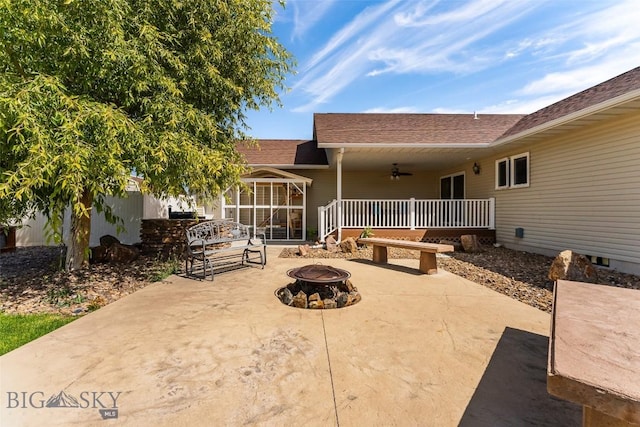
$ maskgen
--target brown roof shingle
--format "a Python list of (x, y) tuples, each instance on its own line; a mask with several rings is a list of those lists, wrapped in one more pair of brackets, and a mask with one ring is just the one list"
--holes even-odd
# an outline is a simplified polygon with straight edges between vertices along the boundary
[(606, 101), (640, 88), (640, 66), (613, 78), (541, 109), (524, 117), (510, 129), (503, 134), (502, 138), (514, 135), (541, 125)]
[(239, 142), (236, 147), (239, 152), (243, 154), (246, 160), (249, 165), (301, 166), (301, 165), (312, 166), (328, 166), (325, 150), (317, 147), (316, 141), (310, 140), (285, 140), (263, 139), (257, 141), (257, 146), (250, 146), (245, 142)]
[(524, 115), (492, 114), (479, 114), (475, 119), (473, 114), (415, 114), (325, 113), (314, 115), (314, 135), (320, 145), (325, 144), (477, 144), (492, 142), (521, 119)]

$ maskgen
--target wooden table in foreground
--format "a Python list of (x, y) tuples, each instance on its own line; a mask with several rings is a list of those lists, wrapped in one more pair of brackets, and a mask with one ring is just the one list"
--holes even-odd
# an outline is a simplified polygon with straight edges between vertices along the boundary
[(548, 361), (547, 387), (549, 394), (583, 405), (583, 426), (631, 426), (640, 425), (640, 290), (636, 290), (561, 280), (555, 286)]
[(401, 240), (378, 238), (359, 238), (358, 243), (373, 244), (373, 263), (384, 264), (388, 262), (387, 247), (393, 247), (416, 250), (420, 251), (420, 257), (419, 270), (424, 273), (429, 274), (436, 274), (437, 270), (436, 253), (441, 252), (453, 252), (455, 248), (451, 245)]

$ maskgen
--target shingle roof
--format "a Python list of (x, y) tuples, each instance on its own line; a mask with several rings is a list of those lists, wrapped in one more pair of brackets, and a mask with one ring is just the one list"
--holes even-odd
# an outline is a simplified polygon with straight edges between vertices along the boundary
[(580, 92), (537, 111), (524, 117), (510, 129), (501, 137), (508, 137), (568, 115), (612, 99), (632, 91), (640, 89), (640, 66), (614, 78)]
[(325, 150), (317, 147), (335, 147), (364, 144), (369, 145), (401, 146), (440, 145), (452, 147), (463, 145), (484, 144), (517, 138), (519, 134), (600, 104), (640, 89), (640, 66), (625, 73), (555, 103), (528, 115), (502, 114), (479, 114), (476, 119), (473, 114), (384, 114), (362, 113), (314, 113), (314, 140), (258, 140), (259, 148), (249, 147), (242, 143), (238, 143), (238, 150), (243, 153), (250, 165), (305, 166), (328, 166)]
[(259, 165), (298, 166), (302, 165), (311, 166), (328, 166), (325, 150), (317, 147), (316, 141), (310, 140), (285, 140), (263, 139), (257, 141), (258, 146), (250, 146), (244, 142), (237, 143), (237, 150), (244, 155), (246, 160), (249, 165)]
[(412, 144), (479, 144), (492, 142), (519, 121), (524, 115), (492, 114), (479, 114), (476, 119), (473, 114), (375, 114), (367, 113), (357, 114), (328, 113), (314, 115), (314, 134), (320, 146), (324, 144), (395, 144), (399, 145)]

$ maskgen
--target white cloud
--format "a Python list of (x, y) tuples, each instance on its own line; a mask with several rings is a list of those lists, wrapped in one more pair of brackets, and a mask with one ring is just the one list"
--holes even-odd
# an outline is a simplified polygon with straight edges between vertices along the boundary
[[(336, 33), (302, 65), (300, 75), (292, 90), (304, 102), (292, 111), (307, 112), (330, 101), (349, 87), (365, 79), (375, 80), (384, 75), (421, 75), (454, 74), (461, 78), (482, 70), (495, 69), (495, 73), (519, 73), (535, 77), (511, 92), (503, 86), (497, 89), (512, 99), (486, 107), (478, 112), (507, 112), (528, 113), (640, 65), (640, 26), (635, 22), (638, 8), (636, 0), (594, 5), (589, 11), (567, 8), (565, 23), (555, 27), (546, 28), (538, 22), (538, 31), (518, 40), (512, 40), (504, 28), (515, 23), (537, 8), (544, 8), (544, 3), (536, 0), (524, 1), (467, 0), (462, 2), (414, 1), (391, 0), (368, 7)], [(508, 61), (510, 70), (505, 72), (499, 67)]]
[(503, 7), (507, 0), (476, 0), (463, 5), (461, 7), (442, 13), (425, 16), (428, 11), (437, 4), (432, 2), (429, 6), (425, 6), (423, 1), (416, 5), (414, 10), (409, 13), (399, 13), (395, 15), (394, 19), (399, 26), (414, 27), (455, 24), (462, 23), (468, 24), (468, 22), (491, 12), (495, 9)]
[(543, 96), (532, 99), (510, 99), (494, 105), (486, 106), (478, 110), (478, 114), (529, 114), (567, 97), (574, 93), (572, 92), (566, 92), (563, 94), (558, 93), (558, 94), (547, 96)]
[(533, 3), (507, 1), (498, 7), (498, 3), (486, 0), (469, 1), (446, 13), (437, 14), (432, 17), (426, 15), (434, 4), (428, 3), (401, 2), (393, 0), (366, 9), (340, 31), (302, 67), (301, 77), (293, 87), (293, 91), (304, 91), (311, 99), (307, 104), (297, 107), (294, 111), (311, 111), (318, 105), (327, 102), (358, 79), (392, 73), (397, 74), (446, 72), (467, 73), (487, 67), (496, 61), (497, 52), (478, 51), (474, 47), (474, 43), (496, 32), (531, 9)]
[(474, 112), (469, 110), (452, 108), (444, 107), (438, 107), (431, 110), (432, 113), (441, 114), (469, 114)]
[(336, 0), (323, 0), (321, 1), (294, 1), (289, 3), (293, 9), (293, 18), (294, 26), (292, 34), (292, 39), (300, 39), (305, 33), (313, 28), (329, 11), (333, 6)]

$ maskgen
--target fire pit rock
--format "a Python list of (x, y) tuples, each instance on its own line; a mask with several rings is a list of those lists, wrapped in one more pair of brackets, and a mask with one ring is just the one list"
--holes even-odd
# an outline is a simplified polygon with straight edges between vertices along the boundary
[(340, 308), (355, 304), (361, 300), (361, 296), (349, 279), (351, 274), (345, 270), (323, 265), (315, 264), (288, 270), (287, 275), (297, 280), (276, 291), (277, 296), (283, 304), (297, 308), (322, 309)]

